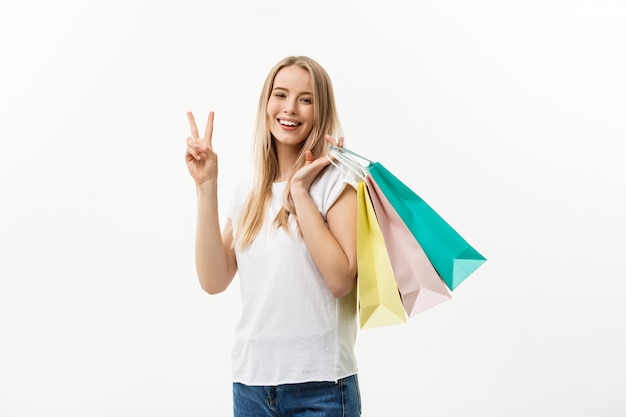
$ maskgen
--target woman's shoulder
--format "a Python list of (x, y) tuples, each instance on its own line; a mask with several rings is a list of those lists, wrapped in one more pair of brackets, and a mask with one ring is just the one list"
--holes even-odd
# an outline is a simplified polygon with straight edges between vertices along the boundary
[(343, 192), (347, 185), (356, 189), (358, 181), (354, 176), (344, 171), (333, 165), (328, 165), (318, 176), (311, 186), (309, 193), (314, 201), (319, 211), (325, 216), (327, 212), (330, 208)]
[(311, 187), (323, 189), (335, 186), (339, 183), (342, 187), (347, 184), (356, 189), (358, 182), (358, 178), (354, 175), (341, 169), (330, 163), (318, 176)]

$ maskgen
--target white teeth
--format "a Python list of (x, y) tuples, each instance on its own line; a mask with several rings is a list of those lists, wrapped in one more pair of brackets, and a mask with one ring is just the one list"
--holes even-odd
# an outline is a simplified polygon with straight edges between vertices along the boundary
[(290, 126), (295, 126), (299, 125), (299, 123), (285, 120), (279, 120), (279, 123), (283, 125)]

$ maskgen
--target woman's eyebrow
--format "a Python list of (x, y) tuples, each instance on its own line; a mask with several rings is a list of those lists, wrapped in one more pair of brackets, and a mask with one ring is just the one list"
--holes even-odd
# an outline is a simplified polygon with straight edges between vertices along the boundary
[[(289, 92), (289, 90), (287, 88), (278, 86), (274, 86), (272, 91), (277, 90), (286, 91), (284, 92)], [(312, 93), (307, 91), (303, 92), (301, 92), (300, 95), (312, 95)]]

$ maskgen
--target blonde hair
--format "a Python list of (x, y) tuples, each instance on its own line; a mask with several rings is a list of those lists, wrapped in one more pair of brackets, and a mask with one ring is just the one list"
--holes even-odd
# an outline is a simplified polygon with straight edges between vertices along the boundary
[[(327, 154), (329, 143), (324, 139), (325, 135), (338, 136), (341, 130), (336, 108), (332, 83), (329, 76), (322, 66), (314, 60), (305, 56), (289, 56), (277, 63), (269, 73), (263, 86), (259, 101), (253, 151), (255, 173), (252, 188), (239, 217), (234, 241), (243, 248), (249, 246), (260, 231), (265, 218), (272, 191), (272, 184), (278, 174), (278, 162), (274, 140), (267, 123), (267, 106), (276, 75), (282, 69), (289, 66), (296, 65), (306, 70), (311, 78), (314, 112), (313, 128), (309, 136), (303, 143), (295, 163), (290, 172), (289, 179), (305, 162), (305, 151), (310, 149), (315, 159)], [(288, 230), (289, 215), (296, 215), (291, 192), (290, 180), (287, 185), (283, 199), (283, 206), (273, 221), (273, 225)]]

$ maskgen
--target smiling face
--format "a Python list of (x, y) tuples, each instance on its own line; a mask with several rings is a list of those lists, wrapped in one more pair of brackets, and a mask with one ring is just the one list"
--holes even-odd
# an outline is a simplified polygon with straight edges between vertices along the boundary
[(275, 139), (276, 147), (283, 145), (299, 149), (301, 145), (309, 136), (314, 125), (314, 110), (311, 78), (308, 71), (297, 65), (293, 65), (282, 68), (276, 75), (267, 105), (267, 121), (269, 129)]

